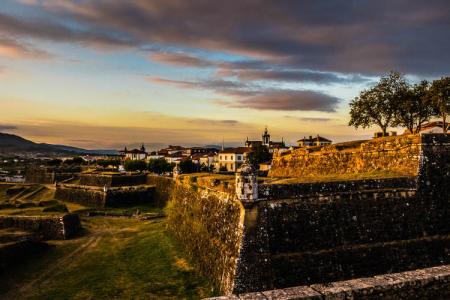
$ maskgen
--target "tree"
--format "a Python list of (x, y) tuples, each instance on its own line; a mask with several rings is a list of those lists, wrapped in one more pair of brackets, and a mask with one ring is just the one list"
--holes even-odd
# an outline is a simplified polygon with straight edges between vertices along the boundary
[(60, 159), (53, 159), (48, 161), (45, 163), (49, 166), (57, 166), (61, 164), (62, 162), (62, 160)]
[(97, 160), (96, 163), (100, 166), (104, 168), (108, 167), (109, 166), (118, 167), (120, 164), (120, 160), (116, 159), (100, 159), (102, 160)]
[(72, 159), (68, 159), (64, 161), (64, 164), (69, 164), (69, 165), (73, 164), (77, 164), (79, 165), (84, 163), (84, 159), (82, 157), (76, 156), (78, 157), (73, 157)]
[(124, 162), (124, 167), (126, 171), (143, 171), (147, 169), (147, 164), (142, 160), (128, 160)]
[(194, 163), (193, 161), (189, 159), (190, 160), (184, 160), (179, 163), (179, 168), (180, 166), (181, 173), (185, 174), (190, 173), (194, 173), (199, 171), (199, 165)]
[(167, 172), (171, 172), (173, 170), (174, 164), (171, 164), (167, 162), (164, 158), (160, 158), (156, 159), (150, 159), (148, 163), (148, 170), (154, 173), (158, 174), (162, 174)]
[(428, 100), (427, 97), (429, 90), (429, 83), (425, 80), (420, 83), (412, 86), (408, 86), (404, 89), (399, 90), (397, 100), (395, 104), (395, 109), (393, 125), (406, 127), (410, 133), (419, 133), (423, 124), (429, 120), (433, 113), (433, 109)]
[(434, 110), (434, 115), (442, 118), (443, 124), (443, 132), (447, 134), (447, 125), (446, 120), (448, 115), (450, 111), (450, 77), (443, 77), (438, 80), (434, 80), (431, 86), (430, 91), (428, 95), (428, 99)]
[(368, 128), (373, 125), (379, 126), (385, 136), (388, 127), (393, 126), (394, 122), (395, 104), (402, 90), (406, 89), (407, 84), (402, 74), (395, 72), (391, 72), (389, 75), (382, 77), (378, 83), (370, 89), (362, 91), (358, 97), (351, 101), (350, 106), (350, 118), (349, 125), (356, 127)]
[(257, 144), (253, 148), (252, 146), (252, 151), (247, 154), (248, 155), (248, 159), (251, 164), (255, 166), (259, 165), (261, 163), (271, 160), (272, 156), (269, 152), (267, 147), (266, 146)]

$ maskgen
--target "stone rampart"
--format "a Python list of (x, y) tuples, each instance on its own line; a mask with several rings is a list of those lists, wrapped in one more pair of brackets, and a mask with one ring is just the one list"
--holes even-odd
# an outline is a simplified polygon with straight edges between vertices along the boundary
[(71, 167), (73, 168), (67, 167), (64, 168), (60, 167), (30, 167), (26, 169), (25, 178), (25, 183), (50, 184), (62, 181), (76, 176), (77, 173), (81, 171), (81, 167)]
[[(225, 293), (241, 293), (300, 285), (308, 285), (395, 272), (400, 272), (450, 263), (450, 212), (449, 208), (450, 194), (449, 176), (450, 172), (450, 137), (443, 135), (431, 135), (421, 138), (421, 142), (408, 150), (397, 150), (409, 152), (412, 148), (421, 150), (414, 154), (416, 175), (390, 179), (331, 182), (283, 185), (258, 184), (258, 198), (246, 200), (239, 213), (239, 223), (242, 228), (241, 238), (227, 239), (237, 227), (237, 211), (229, 209), (215, 191), (185, 182), (177, 182), (170, 203), (169, 217), (171, 230), (196, 261), (198, 268), (211, 277)], [(220, 262), (214, 267), (213, 261), (218, 259), (223, 251), (225, 257), (230, 257), (229, 253), (239, 253), (234, 266)], [(392, 156), (389, 166), (400, 165), (405, 159), (401, 155), (397, 164)], [(228, 241), (226, 249), (214, 238), (226, 234), (220, 241)], [(231, 242), (239, 244), (237, 250), (231, 246)], [(417, 136), (402, 137), (413, 140)], [(228, 199), (237, 198), (229, 194)]]
[(78, 215), (74, 214), (66, 214), (62, 216), (10, 216), (8, 215), (0, 216), (0, 229), (5, 228), (18, 228), (31, 231), (37, 233), (42, 239), (68, 239), (78, 232), (81, 228), (81, 224)]
[(318, 284), (307, 286), (299, 286), (282, 289), (240, 294), (236, 295), (208, 298), (208, 300), (228, 300), (251, 299), (269, 300), (274, 299), (319, 300), (352, 299), (370, 300), (381, 299), (397, 300), (406, 299), (429, 299), (444, 300), (450, 298), (450, 265), (441, 266), (397, 273), (380, 275), (372, 277), (354, 279), (346, 281), (342, 281), (325, 284)]
[(130, 206), (148, 203), (152, 203), (155, 192), (155, 186), (133, 186), (121, 187), (105, 188), (90, 186), (86, 186), (71, 184), (57, 184), (55, 195), (55, 199), (78, 203), (86, 206), (102, 208), (105, 207), (113, 207)]
[(139, 185), (146, 184), (147, 178), (146, 174), (97, 174), (94, 173), (90, 174), (80, 174), (79, 178), (80, 180), (80, 185), (105, 187), (104, 186), (110, 187), (127, 186)]
[(154, 175), (148, 175), (146, 184), (150, 185), (155, 186), (154, 201), (155, 205), (158, 207), (165, 207), (170, 197), (171, 194), (172, 196), (172, 191), (175, 185), (173, 178)]
[(269, 174), (270, 177), (286, 177), (309, 178), (334, 175), (370, 173), (382, 171), (389, 172), (398, 176), (417, 176), (421, 146), (421, 135), (403, 135), (401, 136), (380, 138), (362, 142), (347, 143), (325, 146), (322, 148), (302, 148), (294, 150), (289, 153), (282, 153), (275, 156)]
[(199, 188), (179, 183), (174, 186), (168, 206), (168, 228), (177, 241), (183, 246), (200, 272), (207, 276), (225, 293), (232, 293), (236, 268), (242, 236), (243, 209), (242, 204), (234, 199), (233, 195)]

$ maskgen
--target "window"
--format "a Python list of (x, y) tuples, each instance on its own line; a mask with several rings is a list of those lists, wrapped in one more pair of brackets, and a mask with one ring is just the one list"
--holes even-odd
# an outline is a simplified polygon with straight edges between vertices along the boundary
[(234, 157), (232, 156), (230, 158), (232, 161)]
[(222, 156), (219, 156), (219, 159), (222, 160)]
[(225, 160), (227, 160), (227, 156), (225, 156)]
[(242, 160), (242, 156), (240, 155), (238, 155), (237, 160)]

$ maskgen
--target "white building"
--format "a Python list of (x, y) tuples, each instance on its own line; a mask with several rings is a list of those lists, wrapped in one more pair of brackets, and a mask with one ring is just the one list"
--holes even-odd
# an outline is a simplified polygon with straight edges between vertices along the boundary
[(148, 154), (147, 153), (145, 150), (145, 148), (143, 144), (140, 149), (137, 149), (127, 150), (126, 146), (125, 149), (122, 151), (119, 152), (124, 156), (124, 160), (144, 160), (146, 159)]
[(329, 145), (333, 142), (330, 140), (325, 138), (318, 135), (315, 137), (309, 136), (309, 138), (304, 137), (304, 138), (297, 141), (299, 147), (319, 146)]
[(216, 157), (216, 170), (219, 171), (226, 168), (227, 172), (236, 172), (238, 168), (242, 165), (245, 159), (247, 153), (251, 151), (251, 149), (247, 147), (238, 147), (236, 148), (228, 149), (220, 151)]

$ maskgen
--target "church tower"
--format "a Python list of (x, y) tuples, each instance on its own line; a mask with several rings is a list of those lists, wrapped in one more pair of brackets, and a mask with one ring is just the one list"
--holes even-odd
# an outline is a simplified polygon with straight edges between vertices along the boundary
[(262, 139), (263, 145), (269, 146), (270, 142), (270, 134), (268, 133), (268, 129), (266, 125), (264, 132), (262, 136)]

